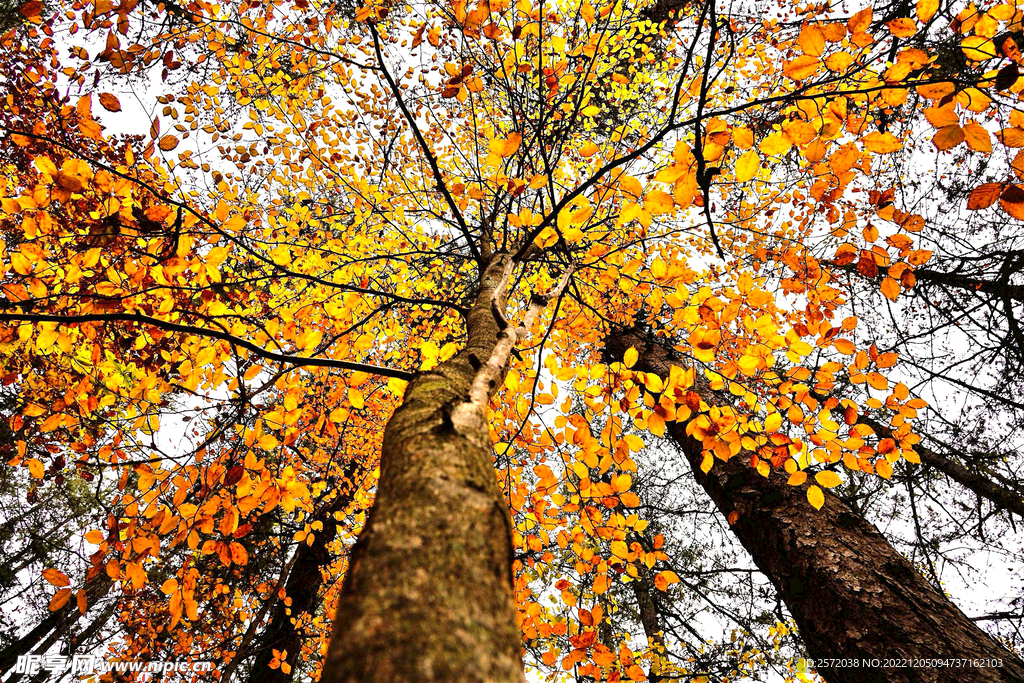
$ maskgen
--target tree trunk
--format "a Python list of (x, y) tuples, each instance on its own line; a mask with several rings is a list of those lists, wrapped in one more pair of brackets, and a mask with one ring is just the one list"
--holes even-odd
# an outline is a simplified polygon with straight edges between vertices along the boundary
[(501, 253), (490, 260), (480, 279), (477, 298), (467, 317), (467, 344), (460, 353), (429, 371), (418, 373), (407, 386), (403, 401), (384, 430), (378, 491), (366, 525), (353, 549), (337, 608), (322, 680), (326, 683), (408, 683), (449, 682), (511, 683), (525, 681), (513, 589), (511, 519), (493, 468), (490, 437), (484, 408), (468, 416), (462, 411), (479, 368), (488, 360), (502, 331), (493, 311), (504, 312), (509, 256)]
[[(724, 516), (734, 515), (732, 530), (763, 573), (771, 580), (794, 618), (819, 674), (830, 683), (992, 682), (1024, 681), (1024, 663), (975, 625), (886, 541), (873, 525), (857, 515), (837, 497), (826, 490), (823, 508), (816, 511), (807, 500), (805, 486), (789, 486), (785, 475), (778, 471), (765, 478), (749, 465), (749, 453), (743, 452), (726, 462), (716, 460), (708, 475), (701, 471), (703, 444), (686, 434), (686, 423), (669, 423), (669, 432), (687, 457), (695, 477)], [(641, 355), (633, 369), (667, 376), (673, 360), (668, 349), (638, 334), (624, 331), (607, 339), (609, 355), (618, 359), (632, 345)], [(703, 401), (713, 404), (716, 399), (709, 389), (697, 387)], [(996, 661), (1000, 666), (978, 666), (977, 660)]]
[[(78, 621), (81, 616), (76, 600), (73, 596), (67, 605), (56, 611), (49, 613), (39, 624), (23, 637), (12, 643), (0, 653), (0, 676), (14, 667), (19, 656), (28, 654), (44, 640), (50, 644), (63, 635)], [(106, 573), (102, 572), (87, 583), (85, 588), (89, 605), (93, 605), (108, 592), (112, 584)]]
[[(285, 683), (294, 679), (297, 672), (302, 646), (302, 635), (293, 620), (300, 620), (303, 614), (312, 614), (318, 606), (320, 593), (323, 583), (321, 569), (330, 565), (333, 558), (327, 549), (337, 536), (337, 524), (334, 518), (335, 512), (343, 510), (352, 502), (352, 494), (338, 494), (334, 501), (309, 522), (320, 521), (324, 528), (316, 534), (313, 545), (301, 543), (296, 552), (296, 558), (285, 585), (285, 594), (292, 600), (289, 607), (280, 599), (274, 607), (270, 621), (262, 634), (259, 651), (249, 671), (248, 680), (252, 683)], [(286, 661), (291, 665), (291, 671), (286, 673), (280, 668), (270, 668), (274, 649), (287, 653)], [(349, 475), (357, 468), (351, 467)]]
[[(639, 577), (630, 583), (636, 600), (640, 621), (648, 641), (649, 647), (658, 648), (660, 657), (665, 655), (667, 651), (656, 605), (652, 596), (654, 587), (650, 578), (650, 574), (645, 568), (641, 568)], [(657, 658), (648, 675), (648, 682), (653, 683), (659, 683), (663, 680), (660, 674), (660, 667)]]

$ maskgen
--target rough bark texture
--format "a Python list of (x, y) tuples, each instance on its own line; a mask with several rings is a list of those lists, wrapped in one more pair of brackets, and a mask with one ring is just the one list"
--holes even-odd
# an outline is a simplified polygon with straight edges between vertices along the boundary
[[(482, 276), (476, 300), (467, 317), (467, 346), (452, 359), (411, 379), (402, 403), (385, 428), (378, 492), (366, 526), (354, 547), (336, 613), (323, 676), (324, 683), (404, 683), (451, 682), (512, 683), (524, 681), (520, 635), (516, 624), (512, 572), (511, 520), (494, 472), (486, 417), (452, 424), (451, 411), (465, 401), (477, 368), (490, 356), (500, 330), (490, 307), (509, 256), (500, 254), (491, 259)], [(504, 297), (498, 297), (497, 309), (504, 310)]]
[[(731, 529), (764, 574), (771, 580), (796, 621), (810, 657), (816, 660), (853, 659), (858, 666), (818, 668), (818, 673), (829, 683), (993, 682), (1024, 681), (1024, 664), (975, 625), (885, 540), (875, 527), (826, 490), (823, 508), (815, 511), (806, 498), (806, 486), (790, 487), (781, 472), (765, 478), (749, 465), (749, 454), (742, 453), (725, 463), (717, 459), (708, 475), (701, 472), (702, 444), (686, 434), (686, 423), (670, 423), (669, 432), (688, 458), (695, 477), (724, 515), (739, 515)], [(608, 354), (617, 358), (632, 345), (641, 355), (633, 369), (667, 376), (673, 360), (668, 350), (639, 335), (627, 332), (608, 338)], [(872, 659), (884, 662), (921, 659), (966, 660), (966, 666), (914, 666), (910, 660), (904, 666), (870, 666)], [(973, 667), (975, 659), (1001, 659), (1002, 667)], [(698, 391), (709, 404), (716, 400), (710, 391)]]

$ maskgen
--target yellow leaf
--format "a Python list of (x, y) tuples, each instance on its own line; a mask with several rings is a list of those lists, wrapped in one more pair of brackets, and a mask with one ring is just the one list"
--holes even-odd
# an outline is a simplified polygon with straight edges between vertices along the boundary
[(625, 352), (623, 360), (624, 364), (627, 368), (632, 368), (638, 360), (638, 353), (635, 348), (631, 347)]
[(874, 131), (860, 139), (866, 150), (880, 154), (895, 152), (902, 148), (902, 142), (895, 136), (890, 133)]
[(985, 61), (993, 58), (997, 56), (997, 50), (995, 44), (991, 39), (984, 36), (975, 35), (965, 38), (961, 44), (961, 48), (964, 54), (970, 59), (976, 61)]
[(617, 493), (621, 493), (629, 490), (632, 484), (632, 479), (630, 473), (624, 473), (613, 477), (612, 482), (611, 481), (613, 491)]
[(516, 152), (521, 144), (522, 138), (521, 134), (513, 132), (506, 139), (498, 138), (492, 139), (489, 144), (489, 148), (491, 152), (499, 156), (504, 157), (510, 156)]
[(917, 17), (922, 23), (926, 23), (936, 14), (939, 4), (939, 0), (918, 0), (916, 8)]
[(631, 491), (620, 493), (619, 499), (626, 507), (633, 508), (638, 507), (641, 502), (637, 494)]
[(774, 412), (765, 419), (764, 426), (766, 433), (772, 433), (778, 431), (782, 424), (782, 415), (778, 412)]
[(776, 156), (784, 154), (790, 150), (792, 144), (788, 138), (781, 132), (775, 132), (765, 137), (758, 146), (761, 152), (769, 156)]
[(644, 200), (644, 209), (653, 215), (663, 214), (673, 212), (675, 205), (672, 196), (665, 192), (660, 190), (652, 190), (645, 195)]
[(756, 151), (750, 149), (738, 158), (736, 163), (735, 174), (735, 178), (737, 182), (745, 182), (753, 178), (757, 171), (760, 163), (760, 158)]
[(987, 152), (992, 152), (992, 147), (991, 138), (987, 130), (980, 125), (974, 122), (968, 122), (963, 127), (963, 132), (967, 143), (970, 148), (976, 151)]
[(888, 480), (892, 475), (892, 468), (890, 463), (884, 459), (878, 459), (875, 464), (875, 470), (878, 475)]
[(826, 470), (816, 473), (815, 478), (816, 482), (825, 488), (832, 488), (841, 484), (842, 480), (836, 472), (830, 470)]
[(361, 391), (354, 387), (349, 387), (348, 394), (349, 401), (353, 408), (359, 410), (363, 409), (364, 405), (364, 397)]
[(787, 481), (787, 484), (791, 486), (800, 486), (806, 481), (807, 477), (807, 473), (803, 471), (797, 471), (792, 474)]
[(611, 542), (611, 550), (614, 555), (621, 558), (626, 558), (629, 554), (629, 550), (627, 544), (623, 541), (617, 540)]
[(12, 267), (16, 273), (26, 276), (32, 274), (32, 263), (22, 252), (14, 252), (10, 254), (11, 263)]
[(821, 489), (815, 485), (811, 485), (807, 491), (807, 498), (811, 505), (816, 509), (820, 510), (824, 503), (824, 495)]
[(798, 39), (798, 43), (804, 54), (816, 57), (820, 57), (825, 47), (825, 39), (823, 31), (817, 25), (811, 24), (807, 24), (802, 29)]

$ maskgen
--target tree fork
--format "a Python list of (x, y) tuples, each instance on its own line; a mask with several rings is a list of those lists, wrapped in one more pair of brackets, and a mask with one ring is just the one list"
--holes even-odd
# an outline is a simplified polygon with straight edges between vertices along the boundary
[[(736, 520), (729, 526), (759, 568), (775, 586), (797, 624), (810, 657), (819, 661), (840, 659), (855, 660), (858, 667), (821, 667), (817, 672), (830, 683), (958, 683), (965, 680), (991, 682), (1024, 681), (1024, 663), (980, 629), (927, 580), (870, 524), (827, 490), (822, 510), (815, 510), (806, 499), (806, 486), (791, 487), (779, 471), (766, 478), (750, 466), (744, 452), (726, 462), (717, 460), (707, 475), (700, 469), (704, 446), (686, 433), (687, 423), (671, 422), (667, 431), (688, 459), (696, 479), (723, 514)], [(640, 354), (632, 370), (667, 375), (675, 360), (669, 349), (633, 330), (612, 332), (606, 340), (607, 356), (619, 360), (630, 346)], [(914, 660), (956, 660), (968, 666), (911, 667)], [(975, 667), (974, 660), (999, 660), (1003, 666)], [(716, 398), (707, 390), (699, 390), (704, 401), (712, 404)], [(888, 660), (907, 664), (889, 667), (880, 665)]]

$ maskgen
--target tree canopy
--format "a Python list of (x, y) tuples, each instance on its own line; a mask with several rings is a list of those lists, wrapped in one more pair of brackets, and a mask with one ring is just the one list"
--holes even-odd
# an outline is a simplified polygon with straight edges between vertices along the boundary
[[(768, 674), (808, 681), (800, 659), (814, 639), (795, 630), (769, 570), (729, 533), (741, 517), (695, 483), (735, 465), (794, 489), (827, 540), (841, 509), (910, 531), (882, 530), (934, 585), (954, 539), (1000, 553), (1023, 506), (1019, 460), (1022, 268), (1024, 110), (1018, 108), (1023, 13), (1013, 2), (951, 5), (925, 0), (849, 8), (825, 4), (512, 0), (163, 2), (32, 0), (0, 19), (0, 167), (0, 389), (4, 555), (11, 569), (0, 580), (14, 619), (2, 626), (3, 668), (29, 652), (103, 650), (120, 659), (211, 659), (221, 680), (523, 680), (523, 662), (541, 680), (721, 680)], [(607, 349), (626, 329), (671, 350), (675, 362), (654, 368), (642, 347)], [(942, 527), (941, 511), (962, 502), (971, 520), (958, 533)], [(674, 457), (666, 433), (685, 443), (696, 470)]]

